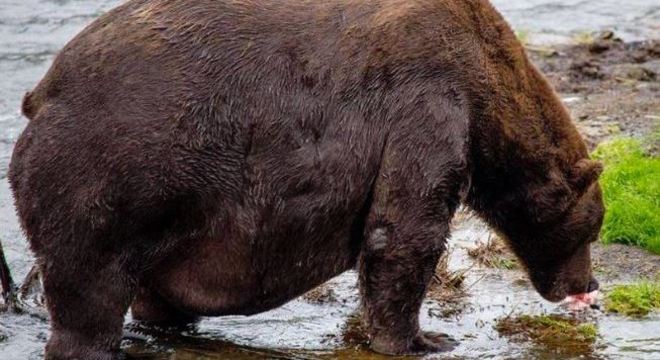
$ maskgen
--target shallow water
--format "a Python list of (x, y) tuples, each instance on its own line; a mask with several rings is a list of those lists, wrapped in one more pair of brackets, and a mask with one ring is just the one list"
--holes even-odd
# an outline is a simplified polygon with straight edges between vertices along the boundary
[(660, 37), (660, 2), (651, 0), (514, 0), (490, 0), (497, 7), (512, 24), (516, 30), (528, 32), (532, 42), (562, 42), (569, 41), (574, 35), (595, 30), (612, 30), (625, 41), (633, 41)]
[[(230, 317), (205, 319), (195, 328), (180, 334), (160, 334), (151, 328), (147, 341), (126, 342), (124, 348), (135, 357), (153, 359), (253, 359), (278, 358), (301, 359), (351, 358), (368, 359), (381, 357), (346, 344), (342, 337), (346, 322), (356, 311), (358, 304), (354, 273), (349, 272), (333, 280), (337, 301), (316, 305), (300, 298), (274, 311), (250, 317)], [(436, 316), (443, 308), (433, 300), (425, 302), (421, 315), (422, 327), (429, 329), (439, 329), (456, 337), (461, 343), (458, 349), (442, 358), (553, 358), (575, 358), (651, 359), (660, 357), (660, 319), (657, 315), (643, 320), (632, 320), (594, 312), (584, 315), (597, 322), (601, 337), (591, 350), (581, 354), (561, 352), (526, 343), (516, 343), (500, 337), (493, 329), (494, 319), (513, 313), (566, 312), (561, 308), (541, 300), (517, 271), (501, 271), (476, 267), (468, 271), (466, 282), (470, 287), (465, 310), (461, 314), (447, 318)], [(21, 279), (30, 267), (32, 260), (16, 219), (6, 178), (6, 171), (13, 145), (25, 123), (18, 110), (22, 94), (33, 87), (45, 72), (57, 51), (74, 35), (100, 14), (119, 3), (115, 0), (0, 0), (0, 236), (16, 279)], [(567, 41), (573, 34), (588, 30), (615, 29), (619, 35), (629, 40), (659, 36), (660, 3), (653, 0), (600, 1), (540, 0), (495, 0), (494, 3), (517, 28), (530, 33), (533, 41)], [(48, 332), (48, 324), (38, 318), (25, 315), (0, 314), (0, 360), (41, 359)], [(466, 268), (472, 263), (466, 256), (464, 248), (487, 236), (487, 229), (477, 222), (464, 223), (455, 233), (450, 242), (454, 248), (450, 266), (455, 269)]]

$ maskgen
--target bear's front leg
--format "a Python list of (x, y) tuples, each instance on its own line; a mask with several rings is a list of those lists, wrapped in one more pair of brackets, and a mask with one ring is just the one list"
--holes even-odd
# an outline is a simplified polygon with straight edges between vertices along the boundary
[[(449, 223), (460, 201), (459, 194), (464, 185), (465, 167), (460, 144), (454, 144), (453, 139), (461, 139), (461, 136), (447, 137), (427, 133), (428, 140), (422, 136), (418, 142), (407, 141), (400, 145), (390, 143), (390, 149), (385, 151), (382, 169), (374, 185), (370, 210), (366, 221), (364, 241), (359, 263), (360, 279), (363, 313), (370, 333), (371, 347), (376, 352), (395, 355), (416, 354), (452, 350), (457, 343), (444, 334), (421, 331), (418, 320), (420, 307), (440, 256), (445, 250), (449, 229)], [(428, 152), (414, 145), (418, 143), (436, 144), (440, 149)]]
[(360, 280), (364, 315), (370, 332), (370, 347), (376, 352), (392, 355), (408, 355), (451, 350), (457, 343), (444, 334), (421, 331), (418, 321), (418, 314), (427, 286), (433, 274), (439, 258), (444, 248), (444, 242), (448, 232), (447, 224), (429, 224), (414, 218), (420, 214), (410, 214), (410, 219), (390, 222), (385, 219), (376, 220), (368, 231), (360, 263)]

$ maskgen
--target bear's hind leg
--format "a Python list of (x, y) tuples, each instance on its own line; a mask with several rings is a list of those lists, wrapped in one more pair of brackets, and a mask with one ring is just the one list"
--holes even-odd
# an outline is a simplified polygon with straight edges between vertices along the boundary
[(96, 360), (116, 360), (121, 358), (120, 346), (124, 318), (132, 298), (136, 283), (124, 268), (125, 261), (116, 256), (90, 258), (90, 254), (80, 254), (66, 258), (46, 259), (43, 270), (46, 301), (51, 318), (51, 335), (46, 347), (46, 359), (51, 360), (77, 359)]
[(137, 294), (131, 306), (131, 310), (133, 319), (161, 326), (180, 328), (197, 321), (198, 317), (194, 315), (186, 313), (175, 307), (169, 303), (160, 295), (156, 292), (146, 287), (141, 287), (137, 292)]

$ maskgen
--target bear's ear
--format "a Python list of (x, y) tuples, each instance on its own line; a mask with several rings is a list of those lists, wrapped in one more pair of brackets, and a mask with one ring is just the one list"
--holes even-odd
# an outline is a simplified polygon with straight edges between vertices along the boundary
[(574, 166), (571, 171), (570, 179), (573, 186), (579, 193), (583, 192), (597, 180), (603, 170), (603, 166), (601, 162), (588, 159), (580, 159)]
[(527, 191), (527, 195), (533, 205), (528, 209), (529, 213), (537, 224), (544, 224), (552, 221), (556, 219), (566, 212), (571, 206), (575, 199), (572, 193), (570, 183), (566, 181), (559, 171), (550, 171), (547, 175), (547, 181), (542, 184), (534, 186), (530, 186)]

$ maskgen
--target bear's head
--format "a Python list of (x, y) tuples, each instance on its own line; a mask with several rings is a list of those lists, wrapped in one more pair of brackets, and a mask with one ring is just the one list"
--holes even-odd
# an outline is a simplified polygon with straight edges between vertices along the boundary
[[(472, 175), (467, 187), (466, 204), (502, 234), (527, 269), (533, 285), (544, 298), (551, 301), (560, 301), (571, 295), (583, 295), (597, 289), (598, 284), (592, 276), (589, 244), (597, 239), (603, 221), (604, 209), (601, 190), (596, 180), (602, 170), (601, 164), (588, 158), (588, 150), (568, 111), (547, 80), (526, 56), (526, 51), (499, 13), (486, 2), (475, 2), (484, 6), (475, 9), (473, 2), (465, 2), (477, 16), (473, 27), (480, 29), (479, 49), (475, 54), (477, 70), (465, 73), (481, 75), (476, 81), (469, 78), (468, 98), (473, 99), (470, 108), (470, 158)], [(483, 36), (495, 33), (500, 36)]]
[(582, 159), (566, 174), (549, 172), (544, 183), (528, 187), (525, 192), (526, 201), (518, 202), (527, 209), (522, 209), (523, 216), (509, 222), (505, 233), (514, 251), (526, 267), (533, 285), (544, 298), (550, 301), (560, 301), (570, 296), (582, 296), (598, 289), (598, 283), (592, 276), (590, 253), (590, 244), (598, 239), (604, 215), (604, 208), (601, 191), (597, 179), (602, 170), (602, 164), (588, 159)]

